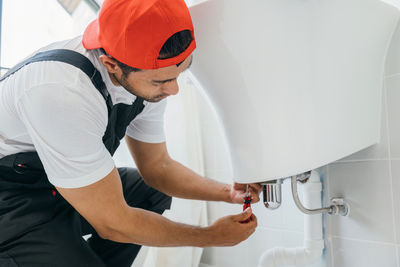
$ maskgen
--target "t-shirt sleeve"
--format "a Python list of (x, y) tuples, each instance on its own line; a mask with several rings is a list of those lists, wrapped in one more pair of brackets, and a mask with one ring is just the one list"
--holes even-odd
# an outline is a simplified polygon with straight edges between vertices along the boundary
[(147, 103), (144, 109), (129, 125), (126, 130), (126, 134), (136, 140), (149, 143), (160, 143), (165, 142), (164, 123), (164, 114), (167, 102), (166, 99), (156, 103)]
[[(107, 109), (104, 100), (95, 88), (75, 88), (71, 85), (61, 85), (57, 83), (36, 85), (23, 93), (16, 104), (19, 115), (29, 134), (41, 160), (49, 180), (53, 185), (64, 188), (76, 188), (89, 185), (101, 179), (111, 172), (114, 167), (114, 160), (101, 141), (107, 125)], [(80, 86), (88, 86), (80, 83)]]

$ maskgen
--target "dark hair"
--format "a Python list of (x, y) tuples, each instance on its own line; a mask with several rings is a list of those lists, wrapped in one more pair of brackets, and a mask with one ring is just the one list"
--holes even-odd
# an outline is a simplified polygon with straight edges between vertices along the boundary
[(115, 60), (117, 64), (122, 71), (124, 76), (126, 76), (131, 72), (135, 72), (140, 71), (142, 70), (137, 68), (131, 67), (119, 61), (111, 56), (102, 48), (100, 48), (101, 52)]
[[(190, 30), (184, 30), (174, 34), (166, 41), (161, 49), (159, 54), (158, 59), (165, 59), (172, 58), (179, 55), (187, 49), (193, 40), (193, 38)], [(115, 60), (125, 76), (128, 76), (129, 72), (134, 72), (141, 71), (141, 69), (135, 68), (127, 65), (117, 60), (111, 56), (102, 48), (100, 48), (101, 51)], [(175, 65), (179, 66), (183, 61)]]
[[(193, 39), (190, 31), (189, 30), (185, 30), (176, 33), (169, 38), (164, 44), (160, 51), (158, 58), (159, 59), (165, 59), (172, 58), (179, 55), (180, 54), (186, 50), (189, 46)], [(182, 63), (180, 63), (176, 65), (178, 66)]]

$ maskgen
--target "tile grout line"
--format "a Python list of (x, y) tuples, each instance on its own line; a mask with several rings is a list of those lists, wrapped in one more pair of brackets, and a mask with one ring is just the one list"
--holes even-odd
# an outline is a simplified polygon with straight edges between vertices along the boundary
[[(393, 190), (394, 192), (393, 183), (393, 179), (392, 170), (392, 165), (391, 160), (388, 161), (389, 171), (391, 192), (392, 208), (392, 213), (393, 229), (396, 247), (396, 250), (395, 250), (397, 266), (400, 267), (399, 258), (399, 253), (397, 248), (398, 240), (396, 226), (395, 214), (394, 199)], [(390, 153), (390, 150), (389, 151)]]
[(337, 235), (332, 235), (331, 237), (333, 238), (345, 240), (349, 241), (353, 241), (358, 242), (371, 244), (380, 245), (392, 246), (396, 247), (398, 245), (395, 243), (379, 241), (370, 240), (364, 239), (360, 239), (348, 237), (339, 236)]
[(400, 73), (394, 73), (396, 74), (392, 74), (384, 76), (384, 79), (391, 78), (398, 76), (400, 76)]
[[(325, 241), (328, 241), (328, 231), (330, 236), (329, 238), (331, 239), (329, 243), (330, 244), (330, 248), (331, 260), (330, 258), (331, 267), (333, 267), (335, 266), (334, 261), (334, 254), (332, 238), (331, 224), (327, 222), (329, 219), (327, 215), (323, 215), (325, 216), (325, 222), (324, 220), (325, 225), (329, 225), (325, 229)], [(325, 203), (328, 198), (329, 198), (330, 192), (330, 169), (330, 165), (327, 165), (326, 168), (326, 178), (325, 176), (326, 187), (325, 185), (326, 192), (324, 192), (325, 196), (324, 194)]]
[(387, 123), (386, 128), (386, 134), (388, 145), (387, 143), (388, 151), (388, 155), (389, 159), (388, 162), (390, 181), (390, 189), (392, 205), (392, 218), (394, 237), (396, 245), (395, 249), (396, 259), (397, 266), (400, 267), (399, 260), (399, 253), (397, 248), (398, 240), (396, 227), (395, 210), (394, 194), (393, 181), (392, 165), (391, 158), (391, 146), (389, 128), (388, 101), (387, 103), (388, 89), (385, 81), (384, 79), (383, 83), (385, 107), (385, 110), (384, 110)]

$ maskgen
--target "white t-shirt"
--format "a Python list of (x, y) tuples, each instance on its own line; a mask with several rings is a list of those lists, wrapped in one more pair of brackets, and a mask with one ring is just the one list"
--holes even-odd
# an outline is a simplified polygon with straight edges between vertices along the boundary
[[(37, 151), (50, 182), (55, 186), (67, 188), (78, 188), (94, 183), (109, 174), (114, 167), (114, 161), (102, 142), (102, 138), (106, 129), (108, 118), (107, 107), (104, 99), (86, 74), (76, 67), (62, 62), (32, 62), (0, 83), (0, 157), (20, 152)], [(163, 116), (166, 104), (166, 99), (156, 103), (144, 102), (145, 108), (129, 125), (126, 134), (137, 140), (150, 143), (160, 143), (166, 141), (163, 129)], [(68, 49), (76, 51), (86, 56), (100, 72), (112, 99), (113, 104), (121, 103), (132, 104), (136, 97), (122, 87), (113, 85), (105, 68), (97, 57), (102, 53), (98, 50), (87, 50), (83, 47), (80, 36), (73, 39), (55, 43), (41, 49), (34, 53), (54, 49)]]

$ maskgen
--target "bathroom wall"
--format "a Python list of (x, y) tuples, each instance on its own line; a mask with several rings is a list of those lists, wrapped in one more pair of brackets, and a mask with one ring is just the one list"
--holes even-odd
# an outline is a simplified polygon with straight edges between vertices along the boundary
[[(326, 246), (323, 258), (313, 267), (356, 267), (360, 266), (367, 267), (400, 267), (400, 104), (400, 27), (398, 27), (392, 41), (386, 61), (382, 108), (382, 131), (380, 143), (319, 169), (324, 185), (324, 198), (327, 203), (332, 196), (344, 196), (351, 206), (351, 212), (349, 217), (324, 216)], [(303, 216), (294, 205), (290, 193), (290, 185), (287, 180), (283, 186), (283, 204), (277, 211), (266, 210), (261, 203), (254, 204), (253, 209), (258, 218), (259, 229), (249, 239), (234, 247), (220, 248), (206, 248), (201, 259), (201, 267), (228, 267), (257, 266), (258, 259), (264, 250), (277, 246), (301, 246), (303, 239)], [(214, 110), (202, 93), (198, 93), (197, 98), (200, 116), (206, 176), (230, 184), (232, 175), (227, 147), (221, 127), (217, 121)], [(209, 223), (224, 215), (241, 212), (241, 205), (207, 202)]]

